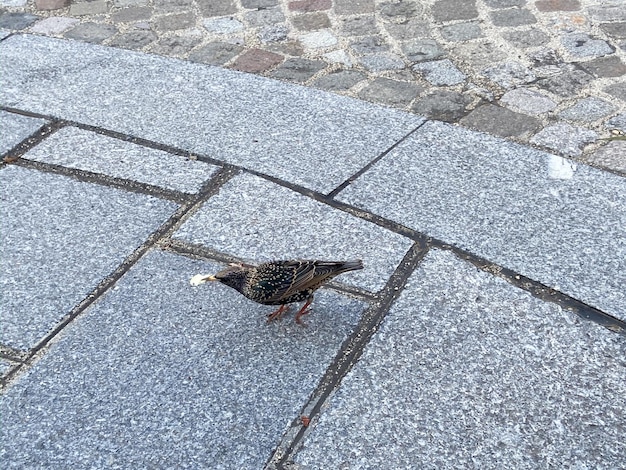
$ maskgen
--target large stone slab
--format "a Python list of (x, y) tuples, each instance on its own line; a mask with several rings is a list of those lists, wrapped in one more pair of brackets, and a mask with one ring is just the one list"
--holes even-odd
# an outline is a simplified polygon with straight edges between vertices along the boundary
[(341, 282), (376, 292), (382, 288), (412, 244), (411, 240), (396, 234), (376, 225), (251, 174), (243, 174), (229, 181), (218, 194), (211, 198), (174, 234), (176, 238), (237, 256), (251, 262), (296, 258), (337, 260), (360, 259), (364, 260), (365, 270), (352, 272), (336, 279)]
[(43, 126), (46, 122), (45, 120), (11, 113), (0, 110), (0, 129), (3, 129), (0, 133), (0, 154), (4, 154), (25, 139), (29, 137)]
[(441, 123), (429, 122), (387, 155), (338, 196), (341, 200), (364, 208), (472, 252), (564, 292), (609, 313), (626, 319), (626, 179), (555, 156), (479, 133)]
[(147, 196), (74, 180), (67, 177), (11, 166), (0, 169), (0, 219), (2, 223), (2, 235), (0, 242), (0, 303), (2, 314), (1, 342), (19, 349), (32, 348), (52, 328), (106, 276), (116, 269), (119, 264), (174, 212), (177, 207), (174, 203)]
[(220, 266), (157, 251), (151, 252), (132, 268), (103, 299), (99, 300), (65, 330), (49, 352), (5, 393), (0, 403), (3, 424), (0, 431), (0, 454), (5, 468), (261, 468), (307, 400), (342, 343), (360, 317), (365, 304), (325, 290), (316, 297), (315, 311), (306, 317), (307, 328), (294, 324), (293, 315), (267, 325), (265, 315), (271, 308), (255, 304), (228, 287), (214, 284), (193, 288), (188, 281), (194, 273), (215, 271)]
[(102, 127), (203, 154), (272, 175), (321, 192), (329, 192), (423, 121), (421, 117), (317, 90), (284, 83), (253, 75), (129, 51), (125, 51), (78, 42), (18, 34), (0, 43), (0, 67), (4, 70), (0, 92), (0, 103)]
[(146, 147), (74, 127), (69, 126), (59, 130), (27, 153), (24, 158), (71, 168), (79, 169), (140, 182), (186, 193), (197, 193), (205, 182), (215, 173), (217, 167), (203, 162), (190, 160), (164, 151)]
[(550, 467), (555, 462), (563, 468), (626, 468), (626, 448), (623, 437), (626, 432), (623, 398), (626, 393), (626, 340), (595, 324), (580, 319), (552, 304), (543, 302), (495, 277), (483, 272), (445, 252), (435, 251), (428, 254), (355, 367), (343, 381), (294, 460), (309, 469), (345, 468), (356, 469), (399, 468), (503, 468), (529, 469)]

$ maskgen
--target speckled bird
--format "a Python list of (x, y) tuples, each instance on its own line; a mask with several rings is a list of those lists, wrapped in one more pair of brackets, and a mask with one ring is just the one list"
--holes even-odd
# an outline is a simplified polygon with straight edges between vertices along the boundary
[(281, 260), (263, 263), (255, 267), (248, 265), (232, 265), (214, 275), (196, 275), (191, 280), (191, 284), (196, 286), (208, 281), (218, 281), (236, 290), (249, 299), (261, 304), (270, 305), (281, 305), (277, 310), (268, 315), (268, 322), (278, 318), (289, 308), (288, 304), (297, 302), (306, 301), (295, 317), (295, 322), (302, 324), (301, 317), (309, 312), (308, 308), (313, 300), (314, 292), (327, 281), (339, 275), (349, 271), (363, 269), (362, 260), (346, 261), (291, 260)]

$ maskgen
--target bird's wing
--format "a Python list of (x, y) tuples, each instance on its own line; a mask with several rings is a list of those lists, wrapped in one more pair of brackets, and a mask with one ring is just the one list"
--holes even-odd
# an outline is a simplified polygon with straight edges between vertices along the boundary
[(278, 299), (280, 299), (288, 297), (297, 292), (311, 289), (315, 289), (328, 279), (340, 273), (343, 263), (339, 262), (311, 261), (294, 261), (289, 263), (289, 267), (293, 274), (293, 279), (291, 284)]

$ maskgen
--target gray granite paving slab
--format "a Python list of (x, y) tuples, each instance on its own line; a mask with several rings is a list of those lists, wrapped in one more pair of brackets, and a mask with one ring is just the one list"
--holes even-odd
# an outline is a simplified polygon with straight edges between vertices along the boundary
[(142, 146), (70, 126), (59, 130), (23, 156), (27, 159), (104, 174), (110, 176), (132, 180), (186, 193), (197, 193), (205, 182), (217, 171), (218, 167), (199, 161), (195, 161), (163, 151)]
[(129, 193), (108, 187), (77, 181), (66, 177), (8, 165), (0, 171), (0, 219), (2, 223), (2, 236), (0, 240), (0, 290), (8, 295), (1, 296), (2, 325), (1, 342), (10, 346), (22, 349), (32, 348), (50, 329), (108, 275), (163, 222), (172, 214), (177, 207), (174, 203), (134, 193)]
[(19, 104), (21, 109), (35, 111), (130, 134), (248, 167), (320, 191), (330, 191), (422, 122), (418, 116), (313, 89), (305, 88), (247, 74), (128, 51), (123, 51), (78, 42), (24, 35), (8, 38), (0, 44), (0, 65), (3, 69), (0, 102), (6, 105)]
[(261, 468), (293, 419), (307, 400), (347, 334), (351, 331), (365, 307), (363, 303), (325, 290), (316, 295), (314, 311), (306, 318), (307, 328), (294, 323), (292, 315), (267, 325), (265, 314), (270, 308), (255, 304), (225, 286), (211, 284), (193, 289), (188, 279), (197, 272), (215, 272), (220, 266), (161, 252), (150, 252), (117, 283), (115, 288), (74, 322), (41, 360), (4, 394), (0, 402), (3, 424), (0, 434), (0, 454), (5, 468)]
[(365, 270), (353, 272), (337, 278), (340, 282), (376, 292), (383, 287), (412, 244), (411, 240), (371, 223), (250, 174), (243, 174), (228, 182), (219, 193), (208, 200), (172, 237), (205, 246), (240, 257), (252, 262), (294, 258), (340, 260), (345, 259), (363, 259)]
[(34, 118), (11, 113), (0, 110), (0, 154), (3, 154), (33, 134), (43, 126), (46, 122), (44, 119)]
[(366, 209), (453, 244), (557, 289), (616, 316), (626, 319), (626, 222), (626, 182), (624, 178), (552, 155), (479, 133), (441, 123), (428, 122), (337, 196), (340, 200)]
[(626, 468), (626, 418), (622, 401), (626, 391), (626, 343), (624, 339), (590, 322), (580, 320), (555, 305), (541, 301), (499, 279), (458, 260), (451, 253), (430, 252), (372, 340), (361, 359), (344, 380), (294, 460), (309, 469), (430, 468), (532, 469), (541, 468)]

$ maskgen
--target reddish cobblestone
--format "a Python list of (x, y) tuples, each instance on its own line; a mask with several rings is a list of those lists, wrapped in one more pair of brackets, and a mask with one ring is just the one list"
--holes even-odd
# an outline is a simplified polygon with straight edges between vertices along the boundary
[(282, 62), (284, 56), (260, 49), (251, 49), (246, 52), (236, 59), (232, 66), (234, 69), (245, 72), (257, 73), (266, 71)]

